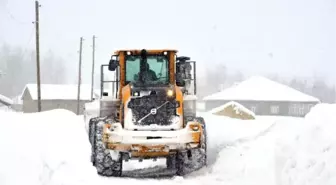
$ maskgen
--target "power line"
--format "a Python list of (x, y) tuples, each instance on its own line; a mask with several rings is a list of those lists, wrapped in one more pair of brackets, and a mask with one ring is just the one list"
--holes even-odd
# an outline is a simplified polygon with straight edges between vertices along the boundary
[(24, 22), (20, 20), (19, 20), (16, 18), (15, 17), (11, 12), (7, 6), (9, 1), (10, 0), (7, 0), (5, 3), (4, 8), (9, 17), (10, 18), (16, 22), (20, 24), (24, 24), (25, 25), (30, 24), (30, 22)]
[(22, 54), (20, 58), (24, 58), (24, 55), (25, 57), (27, 50), (28, 52), (28, 47), (31, 42), (32, 39), (34, 34), (34, 28), (32, 28), (28, 41), (24, 48), (24, 52)]
[[(8, 1), (5, 1), (4, 6), (4, 8), (9, 16), (10, 16), (11, 19), (21, 24), (31, 24), (31, 23), (19, 21), (19, 20), (15, 18), (8, 8), (7, 6), (9, 1), (10, 0), (6, 0)], [(20, 58), (23, 58), (28, 50), (28, 47), (31, 42), (32, 38), (33, 38), (34, 28), (33, 26), (30, 32), (30, 35), (29, 35), (27, 43), (23, 46), (25, 46), (24, 49), (24, 50)]]

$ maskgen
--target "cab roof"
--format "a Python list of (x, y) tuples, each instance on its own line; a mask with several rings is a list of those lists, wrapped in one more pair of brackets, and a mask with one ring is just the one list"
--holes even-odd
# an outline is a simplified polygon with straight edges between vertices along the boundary
[[(171, 51), (169, 52), (173, 52), (177, 53), (178, 51), (179, 50), (169, 49), (146, 49), (147, 53), (152, 54), (156, 54), (161, 53), (167, 51), (167, 52)], [(116, 55), (118, 55), (122, 52), (126, 52), (131, 51), (132, 53), (139, 54), (141, 53), (142, 49), (120, 49), (122, 50), (117, 50), (113, 53)]]

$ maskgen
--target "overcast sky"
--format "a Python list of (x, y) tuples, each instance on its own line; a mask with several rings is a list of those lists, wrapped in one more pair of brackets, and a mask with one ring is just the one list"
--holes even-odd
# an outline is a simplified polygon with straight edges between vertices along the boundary
[[(332, 82), (336, 82), (336, 0), (202, 0), (140, 0), (56, 0), (41, 0), (40, 18), (41, 46), (41, 53), (51, 50), (66, 59), (70, 68), (76, 70), (78, 60), (79, 36), (85, 37), (83, 54), (84, 60), (84, 81), (89, 82), (90, 76), (92, 34), (97, 35), (97, 63), (107, 63), (113, 50), (121, 48), (177, 48), (181, 54), (189, 56), (203, 66), (222, 63), (230, 68), (240, 70), (247, 74), (262, 74), (266, 72), (272, 72), (284, 75), (312, 76), (316, 75), (325, 76)], [(0, 0), (0, 43), (6, 42), (13, 45), (19, 45), (23, 47), (34, 48), (35, 39), (33, 33), (34, 25), (30, 22), (34, 21), (34, 0)]]

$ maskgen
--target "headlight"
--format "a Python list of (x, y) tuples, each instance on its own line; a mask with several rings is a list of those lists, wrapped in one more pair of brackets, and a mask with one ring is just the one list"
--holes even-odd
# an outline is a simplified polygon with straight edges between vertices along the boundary
[(174, 91), (170, 89), (167, 91), (167, 96), (170, 97), (172, 97), (174, 95)]
[(192, 124), (188, 126), (190, 127), (190, 129), (194, 131), (198, 131), (200, 129), (198, 124)]

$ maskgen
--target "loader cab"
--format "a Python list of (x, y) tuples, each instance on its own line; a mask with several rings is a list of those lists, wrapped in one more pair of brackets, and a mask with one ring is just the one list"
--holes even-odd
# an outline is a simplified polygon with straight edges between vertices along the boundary
[(115, 73), (115, 79), (113, 87), (119, 90), (119, 94), (123, 87), (131, 83), (131, 84), (144, 87), (153, 86), (172, 86), (176, 85), (184, 90), (184, 93), (196, 95), (196, 78), (195, 74), (196, 70), (195, 62), (190, 60), (190, 58), (182, 56), (178, 57), (176, 56), (177, 50), (142, 50), (124, 50), (116, 51), (109, 62), (108, 66), (108, 70)]
[[(123, 115), (124, 109), (132, 109), (133, 104), (132, 102), (149, 92), (151, 95), (153, 92), (154, 99), (159, 96), (167, 100), (179, 102), (177, 109), (178, 114), (184, 117), (190, 116), (194, 118), (196, 110), (196, 66), (194, 61), (190, 61), (190, 57), (176, 56), (177, 50), (146, 50), (120, 50), (115, 52), (110, 59), (109, 63), (101, 66), (101, 111), (105, 111), (107, 115), (111, 112), (111, 108), (106, 108), (106, 111), (104, 107), (112, 107), (112, 105), (108, 105), (108, 102), (112, 104), (114, 108), (119, 110), (117, 115), (119, 121), (123, 122)], [(112, 76), (112, 79), (104, 80), (105, 75)], [(106, 66), (109, 72), (104, 75), (104, 67), (106, 70)]]

